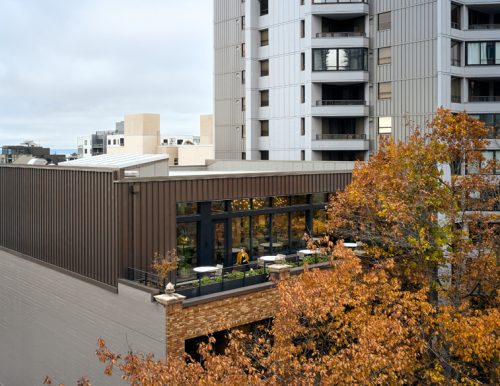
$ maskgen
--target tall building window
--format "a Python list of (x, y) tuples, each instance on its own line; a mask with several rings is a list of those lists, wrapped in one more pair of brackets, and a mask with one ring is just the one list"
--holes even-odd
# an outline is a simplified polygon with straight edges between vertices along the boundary
[(378, 133), (381, 134), (391, 134), (392, 130), (392, 117), (379, 117), (378, 120)]
[(246, 138), (246, 127), (247, 126), (243, 125), (241, 127), (241, 138)]
[(242, 160), (246, 160), (246, 152), (242, 152), (241, 154), (241, 158)]
[(301, 160), (304, 161), (305, 159), (305, 150), (301, 150)]
[(243, 97), (241, 99), (241, 107), (242, 111), (245, 111), (246, 109), (246, 99), (247, 98)]
[(300, 66), (301, 71), (304, 71), (305, 69), (305, 64), (306, 66), (305, 59), (306, 61), (305, 57), (305, 53), (303, 51), (300, 56), (300, 61), (301, 59)]
[(461, 78), (455, 77), (451, 77), (451, 102), (456, 103), (461, 103), (461, 88), (462, 82)]
[(300, 36), (301, 38), (305, 38), (305, 20), (300, 20)]
[(260, 123), (260, 136), (264, 137), (265, 136), (269, 136), (269, 120), (261, 120)]
[(260, 61), (260, 75), (261, 77), (270, 75), (269, 74), (269, 60), (267, 59)]
[(269, 43), (269, 30), (267, 29), (262, 29), (264, 30), (260, 30), (260, 46), (267, 46)]
[(313, 49), (313, 71), (367, 71), (368, 63), (368, 50), (365, 48), (332, 48), (330, 49)]
[(242, 16), (241, 19), (241, 29), (244, 30), (245, 28), (245, 16)]
[(451, 65), (454, 66), (461, 66), (461, 41), (451, 40)]
[(460, 25), (461, 25), (460, 21), (461, 17), (461, 6), (457, 4), (452, 3), (451, 6), (451, 28), (458, 29), (460, 29)]
[(384, 12), (386, 13), (382, 13), (378, 14), (378, 29), (379, 31), (391, 29), (391, 12)]
[(260, 159), (263, 160), (269, 160), (269, 151), (267, 150), (263, 150), (261, 151), (260, 152)]
[(301, 132), (301, 136), (304, 136), (305, 134), (305, 119), (303, 116), (301, 119), (301, 128), (300, 126)]
[(391, 82), (382, 82), (378, 84), (378, 99), (391, 99), (392, 95), (392, 91)]
[(260, 14), (261, 16), (269, 14), (268, 13), (268, 0), (259, 0), (260, 6)]
[(241, 57), (245, 57), (246, 56), (245, 43), (242, 43), (241, 46)]
[(466, 65), (500, 65), (500, 41), (489, 41), (485, 42), (466, 42)]
[(301, 97), (301, 103), (305, 103), (305, 85), (301, 85), (301, 94), (300, 99)]
[(241, 73), (241, 80), (242, 84), (245, 84), (246, 80), (246, 75), (245, 77), (246, 73), (245, 70), (242, 70)]
[(260, 97), (261, 101), (260, 106), (265, 107), (265, 106), (269, 106), (269, 90), (261, 90), (260, 93)]
[(378, 49), (378, 65), (390, 64), (391, 62), (391, 47), (384, 47)]

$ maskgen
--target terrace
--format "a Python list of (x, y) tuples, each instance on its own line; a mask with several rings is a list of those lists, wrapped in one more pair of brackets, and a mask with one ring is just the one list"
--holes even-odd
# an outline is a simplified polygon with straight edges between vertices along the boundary
[(174, 272), (169, 279), (161, 280), (157, 274), (132, 268), (128, 268), (128, 280), (138, 285), (155, 290), (160, 294), (164, 292), (167, 281), (173, 281), (177, 293), (189, 299), (261, 284), (269, 281), (270, 267), (274, 264), (285, 264), (291, 267), (291, 274), (296, 275), (303, 272), (305, 263), (312, 268), (326, 269), (330, 266), (327, 255), (319, 251), (301, 250), (297, 254), (287, 255), (267, 256), (242, 264), (226, 267), (209, 266), (201, 267), (203, 272), (196, 272), (196, 268), (192, 271), (195, 273), (187, 278), (182, 278)]

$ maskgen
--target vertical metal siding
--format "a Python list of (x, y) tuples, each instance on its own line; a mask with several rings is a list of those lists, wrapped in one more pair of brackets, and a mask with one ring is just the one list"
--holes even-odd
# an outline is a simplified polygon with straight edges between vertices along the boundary
[(112, 286), (117, 286), (118, 269), (116, 247), (117, 234), (116, 232), (117, 220), (116, 202), (113, 182), (114, 176), (112, 171), (79, 171), (56, 168), (45, 168), (1, 166), (0, 171), (0, 246), (16, 251), (47, 263)]

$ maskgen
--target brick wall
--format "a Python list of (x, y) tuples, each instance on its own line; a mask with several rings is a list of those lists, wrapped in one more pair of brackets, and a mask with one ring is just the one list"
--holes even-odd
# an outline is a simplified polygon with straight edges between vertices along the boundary
[(283, 264), (269, 265), (270, 278), (269, 282), (212, 295), (186, 300), (184, 296), (174, 293), (173, 286), (170, 292), (163, 295), (158, 295), (154, 298), (165, 307), (166, 357), (182, 355), (185, 350), (185, 340), (205, 336), (209, 334), (260, 321), (274, 316), (278, 301), (278, 292), (274, 284), (281, 280), (286, 280), (290, 275), (290, 266)]

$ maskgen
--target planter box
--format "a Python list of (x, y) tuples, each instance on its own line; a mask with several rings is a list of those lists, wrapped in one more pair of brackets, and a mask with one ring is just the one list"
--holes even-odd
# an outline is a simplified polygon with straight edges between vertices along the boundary
[(262, 275), (249, 276), (245, 278), (245, 286), (251, 286), (249, 285), (259, 284), (268, 281), (268, 275), (266, 274), (260, 274)]
[(229, 280), (224, 280), (223, 285), (223, 290), (225, 291), (239, 288), (243, 287), (243, 279), (227, 279)]

